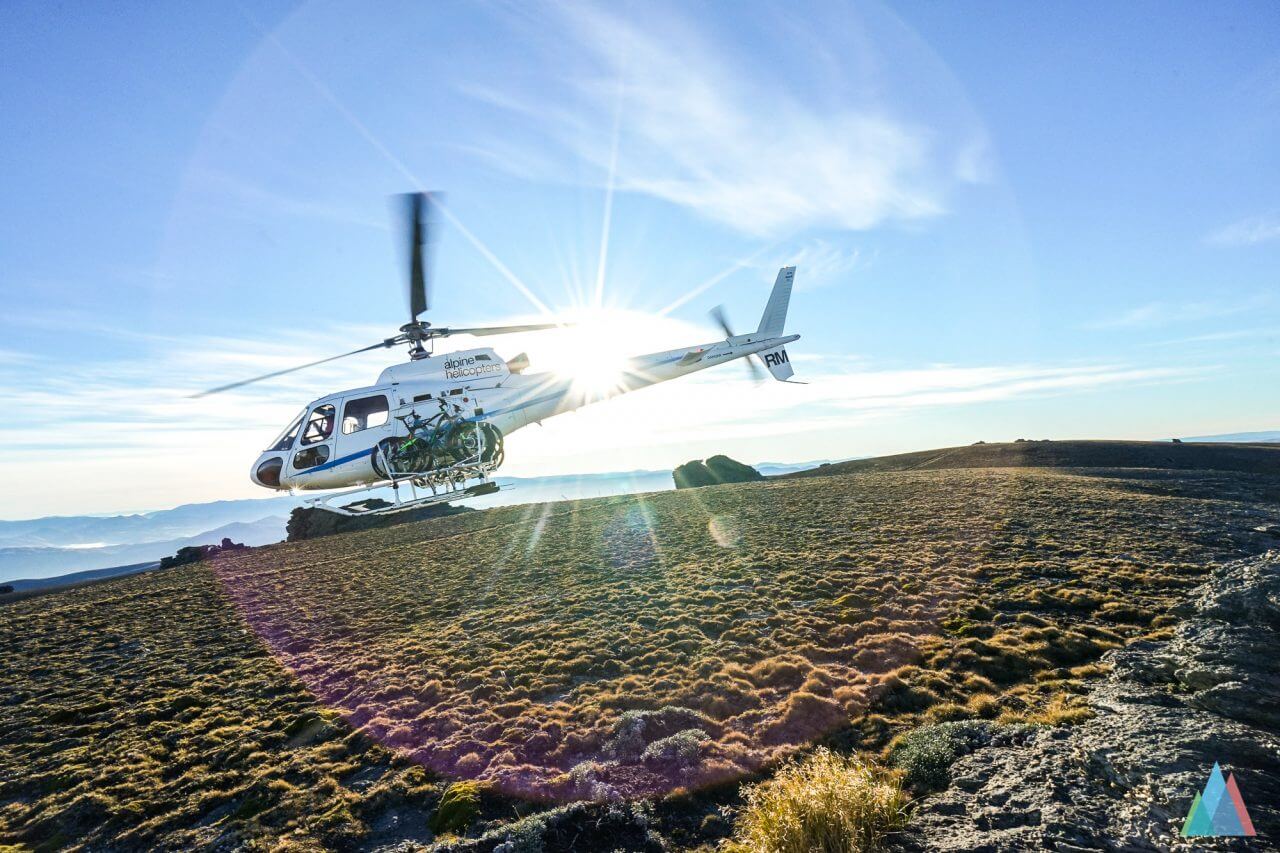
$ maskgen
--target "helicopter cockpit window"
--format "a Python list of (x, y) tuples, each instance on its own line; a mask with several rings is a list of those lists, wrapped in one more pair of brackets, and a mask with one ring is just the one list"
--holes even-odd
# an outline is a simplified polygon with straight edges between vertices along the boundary
[(292, 445), (301, 426), (304, 417), (306, 413), (305, 410), (295, 417), (290, 424), (268, 448), (266, 452), (288, 450)]
[(383, 425), (388, 422), (389, 408), (385, 395), (376, 395), (368, 397), (350, 400), (345, 403), (342, 424), (342, 433), (346, 435), (366, 429)]
[(301, 445), (304, 446), (321, 442), (329, 438), (333, 432), (335, 415), (335, 407), (331, 404), (324, 404), (313, 409), (308, 417), (302, 433)]
[(327, 462), (330, 455), (329, 447), (325, 445), (320, 445), (315, 447), (303, 448), (294, 455), (293, 465), (296, 470), (304, 470)]

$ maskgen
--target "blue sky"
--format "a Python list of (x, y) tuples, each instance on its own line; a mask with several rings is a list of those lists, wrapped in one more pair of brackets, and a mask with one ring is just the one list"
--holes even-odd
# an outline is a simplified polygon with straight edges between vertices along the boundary
[[(386, 196), (420, 187), (445, 189), (452, 220), (442, 228), (434, 319), (457, 324), (496, 321), (601, 302), (619, 311), (616, 341), (649, 350), (714, 338), (706, 311), (721, 302), (742, 328), (754, 324), (778, 265), (799, 264), (789, 328), (804, 337), (790, 349), (807, 386), (751, 386), (733, 366), (549, 422), (510, 439), (509, 474), (660, 468), (718, 451), (756, 462), (831, 458), (1018, 437), (1161, 437), (1276, 428), (1280, 421), (1280, 287), (1280, 8), (1273, 3), (1169, 4), (865, 3), (623, 4), (417, 4), (289, 3), (59, 7), (15, 1), (0, 9), (0, 169), (0, 259), (1, 517), (141, 509), (258, 493), (244, 473), (259, 449), (310, 398), (370, 382), (389, 358), (385, 351), (205, 401), (185, 399), (192, 390), (375, 342), (403, 322), (405, 303)], [(498, 343), (502, 353), (564, 359), (566, 343), (532, 338)]]

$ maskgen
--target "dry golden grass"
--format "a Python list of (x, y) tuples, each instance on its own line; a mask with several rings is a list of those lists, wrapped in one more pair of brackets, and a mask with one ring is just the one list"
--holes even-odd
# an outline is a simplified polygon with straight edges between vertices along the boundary
[(785, 763), (772, 778), (746, 789), (733, 840), (726, 845), (727, 853), (851, 853), (880, 849), (887, 835), (907, 825), (909, 797), (902, 789), (896, 775), (821, 748), (802, 760)]
[[(0, 687), (0, 842), (96, 847), (316, 846), (343, 847), (432, 839), (429, 823), (449, 782), (478, 780), (479, 817), (452, 831), (478, 832), (536, 808), (528, 798), (603, 798), (693, 790), (767, 766), (818, 737), (870, 751), (897, 734), (932, 720), (1074, 714), (1071, 700), (1107, 648), (1169, 625), (1168, 611), (1203, 575), (1207, 560), (1257, 550), (1259, 516), (1276, 513), (1274, 479), (1206, 473), (1088, 477), (1030, 470), (969, 470), (804, 479), (489, 511), (265, 549), (216, 561), (21, 601), (0, 608), (8, 677)], [(689, 846), (724, 834), (683, 799), (694, 826), (663, 824)]]

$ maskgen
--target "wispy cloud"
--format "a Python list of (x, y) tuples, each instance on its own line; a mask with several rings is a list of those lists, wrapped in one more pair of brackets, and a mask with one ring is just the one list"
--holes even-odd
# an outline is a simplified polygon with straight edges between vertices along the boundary
[[(521, 433), (520, 471), (544, 473), (618, 453), (620, 448), (643, 445), (655, 454), (668, 447), (675, 454), (693, 455), (686, 448), (690, 442), (710, 442), (721, 452), (732, 452), (733, 442), (776, 436), (791, 446), (800, 434), (843, 432), (872, 420), (886, 423), (924, 409), (955, 409), (1001, 402), (1090, 394), (1110, 389), (1189, 382), (1212, 374), (1217, 368), (1119, 364), (1065, 365), (1030, 364), (997, 366), (937, 365), (898, 369), (865, 365), (831, 370), (830, 365), (806, 363), (802, 375), (809, 385), (753, 385), (730, 366), (588, 408), (571, 418), (551, 420), (543, 431)], [(576, 447), (576, 459), (566, 461), (561, 450), (566, 444)]]
[(1195, 322), (1236, 315), (1262, 307), (1268, 301), (1263, 297), (1255, 297), (1236, 301), (1213, 301), (1175, 302), (1157, 301), (1134, 307), (1089, 323), (1086, 328), (1101, 330), (1141, 329)]
[(964, 141), (944, 166), (929, 129), (898, 119), (887, 108), (834, 108), (805, 101), (797, 93), (780, 88), (770, 63), (726, 52), (713, 38), (668, 15), (646, 16), (643, 26), (600, 7), (575, 4), (563, 9), (563, 27), (556, 27), (557, 49), (581, 51), (594, 71), (572, 81), (576, 98), (516, 97), (479, 86), (465, 89), (470, 95), (534, 121), (553, 142), (608, 175), (615, 156), (610, 124), (621, 80), (623, 101), (615, 183), (618, 191), (646, 194), (689, 209), (707, 218), (756, 235), (814, 226), (863, 230), (886, 221), (917, 220), (944, 212), (946, 185), (962, 171), (971, 180), (980, 174), (983, 145)]
[(1206, 242), (1212, 245), (1227, 247), (1247, 246), (1280, 239), (1280, 213), (1247, 218), (1225, 226), (1213, 232), (1206, 237)]
[(315, 193), (299, 191), (296, 195), (269, 188), (258, 182), (249, 181), (225, 171), (193, 166), (186, 172), (187, 186), (192, 201), (222, 215), (259, 223), (271, 217), (317, 219), (385, 231), (389, 230), (388, 218), (369, 217), (365, 212), (343, 203), (311, 197)]
[(1280, 330), (1272, 326), (1255, 328), (1227, 330), (1148, 342), (1142, 345), (1149, 347), (1174, 346), (1202, 343), (1217, 343), (1261, 339), (1280, 339)]
[[(74, 477), (81, 499), (100, 509), (171, 504), (175, 502), (251, 493), (246, 468), (301, 402), (332, 390), (367, 385), (389, 358), (384, 350), (323, 366), (284, 380), (247, 387), (209, 398), (188, 399), (193, 391), (245, 376), (302, 363), (316, 357), (313, 334), (265, 342), (225, 337), (192, 337), (179, 342), (155, 338), (152, 355), (59, 364), (34, 373), (28, 360), (0, 361), (0, 382), (7, 386), (6, 417), (0, 421), (0, 459), (7, 481), (25, 496), (24, 512), (66, 507), (57, 482)], [(975, 406), (1000, 401), (1089, 393), (1108, 388), (1187, 381), (1204, 375), (1210, 369), (1116, 364), (978, 366), (936, 365), (891, 369), (848, 359), (801, 360), (808, 385), (749, 386), (732, 367), (694, 376), (550, 421), (545, 429), (522, 431), (512, 445), (512, 474), (572, 470), (574, 465), (609, 466), (610, 448), (644, 448), (651, 458), (696, 438), (724, 443), (823, 430), (841, 430), (871, 419), (885, 420), (924, 408)], [(355, 327), (327, 330), (325, 339), (376, 340), (376, 330)], [(564, 446), (576, 447), (573, 459), (564, 457)]]
[[(204, 335), (182, 339), (149, 335), (147, 352), (128, 357), (47, 363), (27, 354), (13, 360), (0, 358), (0, 381), (6, 388), (7, 417), (0, 421), (0, 457), (16, 458), (42, 447), (66, 455), (68, 447), (79, 460), (88, 462), (97, 451), (152, 453), (166, 446), (185, 449), (192, 458), (200, 455), (201, 435), (211, 432), (248, 433), (252, 445), (270, 439), (270, 431), (281, 425), (306, 398), (307, 389), (319, 394), (330, 388), (367, 385), (387, 359), (385, 351), (312, 368), (301, 378), (250, 386), (210, 398), (189, 399), (191, 393), (233, 380), (309, 362), (317, 357), (314, 341), (301, 334), (269, 342)], [(376, 340), (382, 335), (367, 327), (347, 327), (333, 331), (332, 340)], [(23, 412), (41, 412), (39, 424), (13, 415)]]
[(753, 265), (770, 273), (785, 265), (797, 266), (796, 288), (800, 291), (812, 290), (847, 281), (856, 269), (865, 268), (870, 262), (872, 256), (865, 255), (860, 247), (838, 245), (823, 238), (814, 238), (785, 253), (775, 253)]

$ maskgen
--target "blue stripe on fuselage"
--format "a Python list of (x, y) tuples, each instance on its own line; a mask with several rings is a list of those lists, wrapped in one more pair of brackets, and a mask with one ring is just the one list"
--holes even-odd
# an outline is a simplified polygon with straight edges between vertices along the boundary
[[(467, 418), (466, 422), (478, 422), (495, 416), (518, 411), (531, 406), (561, 398), (567, 394), (570, 389), (566, 388), (558, 392), (529, 400), (503, 409), (495, 410), (484, 415)], [(327, 470), (372, 454), (374, 448), (370, 448), (344, 456), (294, 474), (294, 478), (304, 476)]]

